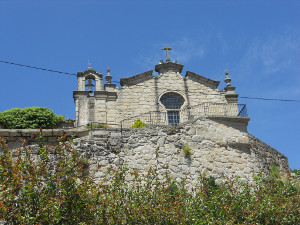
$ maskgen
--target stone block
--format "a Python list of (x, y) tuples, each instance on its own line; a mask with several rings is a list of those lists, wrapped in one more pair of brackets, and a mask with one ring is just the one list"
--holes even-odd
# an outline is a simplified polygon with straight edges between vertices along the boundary
[(242, 138), (238, 138), (238, 142), (241, 143), (249, 143), (249, 138), (247, 137), (240, 137)]
[(234, 157), (234, 161), (235, 163), (239, 163), (239, 164), (243, 163), (242, 158), (238, 157)]
[(237, 166), (239, 170), (243, 170), (245, 167), (245, 165), (243, 164), (238, 164)]
[(199, 161), (195, 160), (194, 159), (191, 165), (193, 167), (199, 167), (201, 165)]

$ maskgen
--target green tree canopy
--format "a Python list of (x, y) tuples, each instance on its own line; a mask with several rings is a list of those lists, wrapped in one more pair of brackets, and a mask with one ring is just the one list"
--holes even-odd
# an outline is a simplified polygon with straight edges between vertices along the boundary
[(59, 116), (55, 115), (53, 111), (45, 107), (27, 107), (25, 108), (16, 108), (5, 111), (1, 113), (0, 114), (0, 123), (7, 129), (37, 129), (41, 127), (45, 129), (55, 128), (53, 127), (63, 121), (63, 116)]

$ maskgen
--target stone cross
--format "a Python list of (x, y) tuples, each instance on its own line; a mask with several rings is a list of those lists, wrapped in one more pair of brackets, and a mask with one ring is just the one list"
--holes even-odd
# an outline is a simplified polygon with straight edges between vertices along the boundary
[(166, 53), (167, 57), (166, 62), (170, 62), (169, 51), (170, 50), (172, 50), (172, 48), (169, 48), (167, 44), (166, 47), (161, 50), (166, 50)]

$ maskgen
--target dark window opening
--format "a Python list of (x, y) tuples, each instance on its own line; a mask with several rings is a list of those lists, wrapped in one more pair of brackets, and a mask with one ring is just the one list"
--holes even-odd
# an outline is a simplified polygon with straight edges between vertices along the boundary
[(180, 120), (180, 118), (179, 111), (169, 111), (167, 112), (168, 116), (168, 124), (173, 126), (177, 126), (179, 124)]
[(180, 109), (184, 102), (184, 98), (180, 95), (176, 93), (167, 93), (163, 95), (160, 100), (162, 104), (167, 108), (165, 109)]

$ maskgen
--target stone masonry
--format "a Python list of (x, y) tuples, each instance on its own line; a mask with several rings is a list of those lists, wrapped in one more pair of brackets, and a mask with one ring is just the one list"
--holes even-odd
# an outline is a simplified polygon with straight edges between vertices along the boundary
[[(247, 126), (244, 122), (234, 118), (227, 119), (227, 120), (215, 118), (199, 118), (192, 121), (183, 123), (176, 127), (168, 126), (148, 126), (136, 129), (128, 129), (122, 130), (114, 128), (89, 130), (81, 130), (73, 129), (68, 131), (60, 130), (43, 130), (46, 140), (45, 144), (57, 144), (56, 140), (56, 136), (76, 134), (78, 138), (74, 139), (74, 144), (83, 158), (87, 159), (90, 173), (94, 175), (97, 181), (101, 181), (104, 177), (109, 167), (118, 168), (125, 165), (130, 171), (137, 170), (141, 172), (147, 171), (150, 167), (157, 168), (158, 172), (161, 176), (168, 170), (171, 176), (177, 180), (181, 180), (187, 176), (189, 178), (188, 182), (195, 183), (199, 172), (204, 173), (208, 176), (214, 176), (217, 180), (221, 180), (223, 176), (236, 177), (238, 176), (245, 180), (252, 180), (252, 174), (260, 172), (268, 175), (270, 167), (273, 163), (279, 167), (282, 172), (290, 171), (287, 158), (282, 154), (265, 143), (251, 135), (247, 131)], [(16, 130), (0, 130), (0, 135), (7, 138), (11, 148), (21, 147), (21, 143), (16, 140), (21, 137), (26, 138), (32, 145), (37, 147), (31, 137), (39, 132), (38, 130), (33, 130), (21, 132)], [(183, 149), (184, 145), (190, 148), (190, 155), (185, 155)], [(132, 178), (128, 172), (126, 178), (129, 182)]]
[[(92, 122), (104, 123), (113, 126), (128, 118), (152, 111), (161, 112), (167, 112), (171, 110), (161, 103), (162, 96), (172, 93), (181, 96), (184, 100), (183, 104), (176, 109), (180, 113), (189, 108), (204, 103), (236, 104), (238, 100), (238, 96), (235, 92), (235, 88), (230, 85), (231, 80), (228, 76), (228, 72), (226, 72), (226, 79), (227, 87), (223, 90), (217, 88), (220, 82), (202, 76), (190, 71), (186, 71), (185, 78), (181, 74), (184, 65), (168, 60), (164, 62), (161, 60), (159, 64), (155, 66), (155, 70), (158, 74), (154, 75), (152, 70), (127, 78), (121, 78), (119, 87), (112, 83), (112, 76), (108, 67), (106, 78), (106, 84), (103, 84), (103, 74), (96, 71), (90, 67), (85, 71), (77, 73), (78, 83), (78, 90), (73, 92), (76, 110), (76, 126), (80, 127)], [(185, 121), (181, 117), (180, 122)]]
[[(183, 67), (175, 61), (171, 62), (168, 51), (170, 48), (166, 47), (167, 53), (167, 60), (155, 66), (155, 71), (159, 73), (155, 77), (152, 70), (127, 78), (120, 79), (120, 88), (112, 83), (112, 76), (108, 67), (105, 84), (103, 84), (103, 74), (97, 72), (90, 67), (85, 71), (77, 74), (78, 84), (78, 90), (73, 92), (75, 104), (76, 128), (72, 129), (56, 129), (43, 131), (46, 138), (46, 144), (54, 145), (58, 136), (75, 134), (74, 144), (80, 153), (88, 162), (89, 171), (99, 181), (103, 180), (108, 168), (126, 166), (131, 170), (146, 171), (151, 167), (157, 168), (160, 175), (168, 171), (172, 177), (178, 180), (188, 177), (190, 183), (196, 182), (199, 172), (215, 178), (220, 181), (223, 176), (240, 177), (245, 180), (251, 180), (252, 174), (262, 172), (267, 175), (272, 164), (277, 165), (283, 173), (289, 171), (288, 161), (285, 156), (265, 143), (246, 132), (249, 119), (245, 104), (240, 108), (237, 95), (228, 75), (228, 71), (225, 71), (225, 79), (226, 87), (222, 90), (218, 89), (219, 81), (215, 81), (192, 72), (187, 71), (184, 78), (181, 74)], [(20, 137), (27, 139), (35, 147), (37, 143), (30, 137), (36, 135), (40, 130), (10, 130), (0, 129), (0, 137), (8, 138), (8, 143), (13, 149), (21, 146)], [(87, 125), (93, 122), (108, 124), (110, 128), (88, 129)], [(128, 129), (138, 118), (147, 124), (144, 128)], [(132, 178), (129, 172), (126, 177), (129, 182)], [(123, 121), (129, 122), (125, 128)], [(155, 114), (148, 113), (154, 110)], [(147, 118), (143, 115), (147, 114)]]

